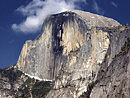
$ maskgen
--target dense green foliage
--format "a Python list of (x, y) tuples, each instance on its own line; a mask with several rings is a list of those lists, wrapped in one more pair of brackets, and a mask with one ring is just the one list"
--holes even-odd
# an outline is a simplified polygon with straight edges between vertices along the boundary
[[(25, 80), (18, 90), (18, 92), (14, 91), (12, 90), (14, 89), (9, 89), (16, 93), (15, 96), (15, 98), (28, 98), (32, 96), (34, 98), (45, 98), (45, 97), (49, 91), (50, 91), (52, 87), (52, 83), (48, 81), (40, 81), (33, 79), (32, 79), (28, 77), (27, 78), (26, 76), (27, 80)], [(7, 77), (9, 80), (10, 84), (14, 85), (13, 84), (18, 80), (21, 79), (21, 75), (23, 74), (22, 72), (12, 67), (13, 68), (10, 68), (0, 69), (0, 76), (3, 77)]]
[(31, 96), (32, 94), (33, 98), (45, 98), (45, 97), (49, 91), (50, 91), (52, 86), (51, 82), (47, 81), (38, 81), (34, 79), (28, 78), (24, 84), (21, 86), (23, 87), (18, 90), (22, 93), (20, 97), (19, 95), (19, 98), (27, 98)]
[(16, 81), (22, 74), (22, 72), (16, 69), (12, 68), (10, 69), (0, 69), (0, 73), (2, 77), (7, 77), (8, 78), (10, 82)]
[(32, 93), (35, 98), (44, 98), (47, 93), (51, 90), (51, 82), (45, 81), (37, 82), (39, 81), (37, 81), (32, 88)]

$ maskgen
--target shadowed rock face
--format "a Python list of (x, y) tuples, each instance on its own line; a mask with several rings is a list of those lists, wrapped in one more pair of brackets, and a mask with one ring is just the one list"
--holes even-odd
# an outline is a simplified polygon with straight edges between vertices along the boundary
[[(42, 79), (53, 80), (54, 82), (54, 86), (47, 96), (47, 98), (74, 98), (81, 97), (81, 95), (88, 96), (92, 98), (98, 98), (94, 94), (99, 90), (94, 87), (90, 89), (90, 84), (100, 79), (102, 74), (99, 73), (103, 68), (110, 67), (114, 57), (120, 52), (122, 47), (129, 36), (129, 30), (127, 30), (125, 26), (121, 26), (118, 22), (112, 19), (97, 15), (86, 12), (75, 10), (72, 11), (68, 11), (53, 15), (47, 17), (43, 24), (43, 26), (40, 35), (33, 41), (27, 41), (24, 45), (18, 60), (17, 65), (18, 69), (25, 73), (30, 74), (28, 75), (36, 76)], [(105, 59), (107, 59), (107, 63), (103, 63)], [(99, 84), (96, 82), (94, 86)], [(104, 93), (102, 89), (101, 95)], [(106, 96), (102, 98), (107, 98)]]

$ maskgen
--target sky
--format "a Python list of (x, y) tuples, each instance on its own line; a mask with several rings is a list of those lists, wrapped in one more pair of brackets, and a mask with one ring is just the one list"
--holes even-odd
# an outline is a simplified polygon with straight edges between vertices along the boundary
[(130, 0), (1, 0), (0, 3), (0, 68), (3, 68), (11, 65), (16, 63), (20, 54), (22, 47), (26, 40), (34, 40), (39, 33), (40, 33), (41, 27), (45, 19), (48, 15), (59, 13), (70, 9), (74, 9), (86, 11), (97, 14), (107, 17), (112, 18), (118, 21), (119, 23), (124, 24), (130, 24), (130, 10), (129, 12), (130, 6)]

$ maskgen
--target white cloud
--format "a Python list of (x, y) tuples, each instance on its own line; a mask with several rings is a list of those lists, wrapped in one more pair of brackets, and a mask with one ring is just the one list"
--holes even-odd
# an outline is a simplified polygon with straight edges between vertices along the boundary
[(97, 12), (99, 14), (103, 15), (104, 13), (105, 12), (101, 9), (96, 1), (97, 0), (93, 0), (93, 10)]
[(69, 9), (77, 9), (81, 8), (77, 5), (79, 2), (83, 2), (86, 3), (86, 0), (43, 0), (45, 1), (41, 0), (35, 0), (31, 1), (28, 5), (24, 6), (25, 5), (20, 6), (16, 11), (21, 12), (23, 16), (27, 17), (26, 18), (25, 21), (21, 22), (23, 23), (18, 24), (14, 24), (12, 25), (12, 29), (16, 31), (16, 32), (20, 32), (18, 31), (25, 33), (25, 34), (37, 32), (39, 30), (40, 30), (41, 25), (42, 25), (44, 20), (48, 15), (57, 13), (68, 10)]
[(111, 4), (115, 7), (117, 8), (118, 6), (116, 3), (112, 1)]

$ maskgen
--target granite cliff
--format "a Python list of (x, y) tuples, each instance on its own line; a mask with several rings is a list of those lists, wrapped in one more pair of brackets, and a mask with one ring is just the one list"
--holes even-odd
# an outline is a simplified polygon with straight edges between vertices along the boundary
[(16, 65), (18, 70), (19, 70), (30, 77), (33, 77), (41, 81), (51, 81), (52, 87), (48, 94), (47, 93), (46, 98), (129, 98), (130, 95), (129, 90), (130, 89), (129, 84), (130, 79), (129, 75), (130, 73), (129, 69), (130, 65), (129, 63), (130, 35), (130, 26), (122, 25), (113, 19), (94, 14), (87, 12), (80, 11), (76, 10), (71, 10), (64, 12), (48, 16), (44, 22), (42, 28), (41, 32), (37, 38), (33, 41), (29, 40), (24, 45)]

